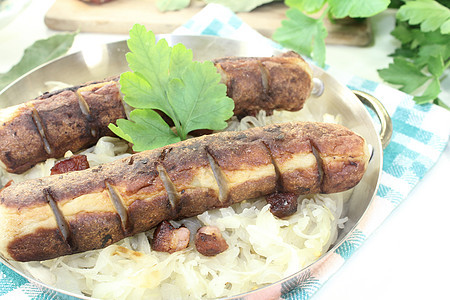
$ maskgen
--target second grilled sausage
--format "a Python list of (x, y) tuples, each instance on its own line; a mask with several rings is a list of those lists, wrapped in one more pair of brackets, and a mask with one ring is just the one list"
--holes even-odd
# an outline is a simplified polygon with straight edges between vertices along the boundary
[[(102, 82), (90, 83), (43, 95), (27, 103), (0, 110), (0, 166), (12, 173), (22, 173), (37, 163), (50, 158), (61, 158), (67, 150), (74, 152), (94, 145), (100, 137), (114, 134), (106, 127), (118, 119), (126, 117), (118, 82), (119, 76)], [(279, 57), (253, 58), (228, 58), (216, 60), (215, 65), (222, 76), (222, 80), (227, 86), (227, 93), (235, 102), (234, 115), (241, 117), (264, 109), (270, 113), (275, 109), (296, 110), (301, 109), (312, 88), (312, 72), (307, 63), (297, 54), (289, 52)]]

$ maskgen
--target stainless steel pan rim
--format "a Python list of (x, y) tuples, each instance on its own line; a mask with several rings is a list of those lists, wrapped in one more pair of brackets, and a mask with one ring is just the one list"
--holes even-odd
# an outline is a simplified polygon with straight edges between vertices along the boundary
[[(353, 233), (356, 227), (367, 215), (367, 210), (372, 203), (378, 188), (382, 167), (382, 155), (383, 149), (389, 142), (392, 131), (392, 124), (388, 114), (379, 101), (372, 96), (360, 91), (351, 91), (342, 85), (322, 69), (312, 65), (315, 80), (323, 84), (323, 90), (310, 98), (307, 102), (314, 102), (311, 111), (315, 116), (321, 116), (325, 113), (342, 114), (343, 124), (363, 136), (372, 147), (373, 154), (365, 175), (354, 191), (349, 201), (348, 215), (350, 220), (340, 234), (335, 244), (315, 262), (294, 274), (267, 286), (231, 297), (231, 299), (270, 295), (274, 291), (279, 293), (283, 284), (283, 292), (287, 292), (299, 283), (302, 275), (306, 274), (321, 263), (343, 243), (347, 237)], [(125, 40), (105, 45), (97, 46), (54, 60), (29, 72), (5, 88), (0, 94), (0, 108), (17, 104), (32, 99), (47, 90), (44, 82), (52, 80), (56, 80), (69, 83), (74, 85), (115, 75), (128, 70), (125, 55), (128, 50)], [(158, 35), (158, 39), (165, 38), (171, 46), (181, 42), (187, 47), (193, 49), (194, 59), (203, 60), (227, 56), (270, 56), (281, 52), (267, 45), (269, 44), (248, 43), (236, 40), (212, 36)], [(38, 281), (17, 269), (6, 260), (0, 256), (1, 262), (42, 289), (54, 294), (58, 293), (63, 296), (84, 299), (93, 299), (90, 297), (82, 296), (50, 286)], [(377, 132), (369, 114), (361, 101), (374, 110), (380, 120), (381, 126), (381, 132)]]

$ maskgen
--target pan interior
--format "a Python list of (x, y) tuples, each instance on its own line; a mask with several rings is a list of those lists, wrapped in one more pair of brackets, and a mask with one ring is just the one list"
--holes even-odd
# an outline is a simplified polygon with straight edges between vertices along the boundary
[[(348, 215), (349, 220), (341, 231), (335, 244), (336, 248), (354, 228), (366, 211), (377, 190), (382, 163), (382, 150), (379, 137), (370, 116), (365, 108), (353, 93), (320, 68), (312, 66), (314, 77), (321, 80), (324, 86), (323, 94), (318, 97), (313, 96), (307, 101), (314, 102), (310, 105), (312, 114), (318, 117), (326, 113), (342, 116), (343, 125), (348, 127), (365, 138), (368, 144), (373, 147), (373, 156), (362, 180), (353, 191), (348, 204)], [(24, 75), (6, 88), (0, 95), (0, 109), (32, 99), (48, 90), (47, 82), (56, 80), (73, 85), (109, 77), (128, 70), (125, 53), (129, 51), (125, 40), (114, 43), (94, 47), (55, 60)], [(195, 60), (207, 60), (219, 57), (232, 56), (270, 56), (280, 53), (280, 51), (270, 47), (256, 43), (249, 43), (212, 36), (191, 36), (161, 35), (156, 38), (165, 38), (171, 46), (181, 42), (188, 48), (192, 48)], [(3, 263), (30, 280), (48, 289), (52, 288), (34, 280), (17, 270), (7, 261), (0, 258)], [(61, 293), (71, 295), (64, 291), (56, 290)]]

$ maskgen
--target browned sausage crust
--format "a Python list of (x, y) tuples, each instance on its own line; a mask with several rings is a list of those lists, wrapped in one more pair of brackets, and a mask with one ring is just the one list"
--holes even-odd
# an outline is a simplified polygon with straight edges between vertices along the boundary
[(191, 139), (161, 148), (135, 154), (130, 157), (82, 171), (71, 172), (10, 185), (0, 192), (0, 252), (6, 257), (21, 261), (44, 260), (63, 255), (104, 247), (128, 236), (151, 229), (163, 220), (179, 219), (196, 215), (210, 209), (227, 206), (248, 199), (281, 191), (299, 194), (340, 192), (355, 186), (363, 176), (369, 157), (364, 139), (343, 126), (323, 123), (297, 122), (256, 128), (240, 132), (224, 132)]
[(287, 52), (280, 56), (267, 58), (268, 57), (256, 58), (239, 58), (233, 57), (217, 59), (213, 61), (222, 78), (222, 82), (227, 85), (227, 95), (235, 101), (235, 107), (234, 112), (236, 116), (241, 117), (248, 115), (254, 115), (261, 109), (266, 111), (270, 114), (274, 110), (281, 109), (291, 111), (297, 111), (303, 108), (304, 103), (309, 96), (312, 88), (312, 72), (308, 65), (299, 55), (294, 52)]
[(113, 123), (118, 119), (126, 117), (117, 81), (112, 80), (79, 87), (75, 89), (66, 89), (57, 93), (47, 94), (26, 103), (5, 109), (0, 111), (0, 163), (9, 172), (20, 173), (25, 171), (37, 163), (46, 159), (63, 157), (68, 150), (75, 152), (95, 144), (100, 137), (114, 134), (107, 128), (108, 124)]
[[(119, 88), (118, 76), (101, 82), (92, 82), (51, 93), (47, 93), (30, 102), (20, 105), (0, 110), (0, 163), (8, 172), (22, 173), (37, 163), (50, 158), (61, 158), (68, 149), (74, 152), (95, 144), (101, 136), (114, 135), (107, 127), (109, 123), (114, 123), (117, 119), (126, 117)], [(283, 57), (255, 58), (228, 58), (216, 61), (216, 66), (223, 77), (223, 81), (227, 84), (228, 95), (235, 101), (235, 115), (242, 116), (255, 113), (262, 109), (270, 112), (275, 109), (298, 110), (303, 107), (303, 103), (311, 91), (312, 73), (307, 63), (297, 54), (290, 53)]]

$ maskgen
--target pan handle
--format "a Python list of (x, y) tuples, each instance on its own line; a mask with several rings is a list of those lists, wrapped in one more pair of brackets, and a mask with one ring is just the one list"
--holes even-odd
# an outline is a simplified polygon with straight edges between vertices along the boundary
[(366, 105), (374, 111), (380, 121), (381, 127), (380, 133), (379, 133), (383, 150), (387, 147), (391, 139), (393, 128), (392, 121), (387, 111), (383, 105), (378, 99), (371, 95), (361, 91), (353, 90), (352, 92), (356, 95), (361, 102)]

